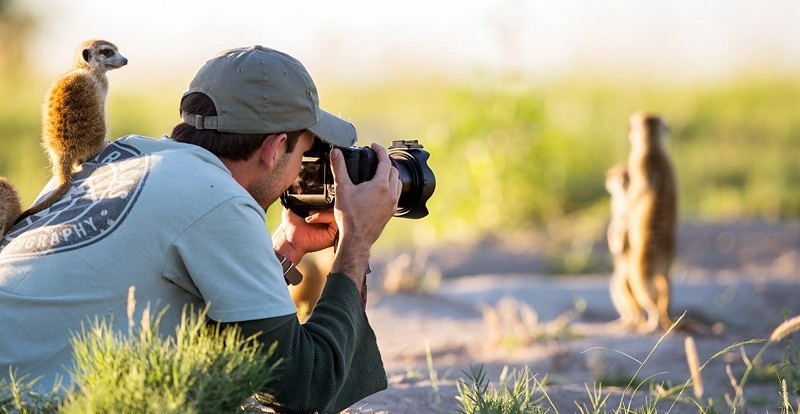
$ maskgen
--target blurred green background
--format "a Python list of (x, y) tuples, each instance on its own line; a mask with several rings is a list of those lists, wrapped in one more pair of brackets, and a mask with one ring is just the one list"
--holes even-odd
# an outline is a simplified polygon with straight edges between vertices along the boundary
[[(375, 141), (387, 146), (394, 139), (418, 139), (431, 154), (429, 162), (436, 175), (436, 190), (428, 205), (431, 215), (421, 220), (393, 219), (378, 248), (423, 247), (473, 241), (491, 235), (519, 235), (545, 238), (553, 250), (578, 249), (604, 239), (609, 210), (604, 184), (605, 170), (628, 157), (627, 119), (635, 110), (644, 109), (661, 114), (672, 127), (667, 144), (678, 174), (681, 218), (685, 221), (792, 220), (800, 217), (800, 100), (800, 75), (755, 66), (726, 77), (694, 82), (648, 77), (617, 76), (578, 70), (544, 78), (517, 73), (481, 73), (455, 79), (440, 75), (389, 74), (379, 79), (320, 83), (323, 106), (354, 121), (359, 131), (359, 146)], [(39, 145), (41, 99), (51, 79), (30, 75), (23, 46), (26, 34), (37, 30), (32, 18), (9, 13), (9, 0), (0, 0), (0, 97), (0, 173), (17, 185), (27, 206), (50, 176), (47, 160)], [(117, 84), (112, 73), (108, 109), (111, 138), (133, 133), (155, 137), (168, 133), (177, 121), (177, 103), (188, 79), (174, 80), (158, 78), (132, 85)], [(563, 268), (574, 273), (591, 269), (590, 262)]]

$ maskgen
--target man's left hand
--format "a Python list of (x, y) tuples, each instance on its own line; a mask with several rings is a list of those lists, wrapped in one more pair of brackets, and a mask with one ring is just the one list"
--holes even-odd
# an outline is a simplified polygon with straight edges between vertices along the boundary
[(274, 248), (285, 256), (293, 263), (298, 263), (306, 253), (318, 251), (332, 246), (338, 230), (333, 211), (312, 212), (309, 216), (304, 219), (284, 207), (282, 214), (282, 222), (274, 233), (273, 240)]

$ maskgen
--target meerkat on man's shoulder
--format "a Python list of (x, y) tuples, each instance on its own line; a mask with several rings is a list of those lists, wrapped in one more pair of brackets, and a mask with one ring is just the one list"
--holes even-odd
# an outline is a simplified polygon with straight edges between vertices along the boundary
[(58, 187), (43, 199), (18, 216), (17, 222), (46, 209), (63, 197), (68, 191), (72, 182), (73, 169), (100, 153), (105, 146), (107, 126), (105, 112), (105, 106), (108, 87), (107, 71), (122, 67), (128, 63), (128, 59), (121, 55), (114, 44), (103, 40), (88, 40), (81, 44), (77, 51), (73, 68), (55, 81), (46, 94), (42, 110), (42, 144), (49, 156), (53, 174), (58, 183)]

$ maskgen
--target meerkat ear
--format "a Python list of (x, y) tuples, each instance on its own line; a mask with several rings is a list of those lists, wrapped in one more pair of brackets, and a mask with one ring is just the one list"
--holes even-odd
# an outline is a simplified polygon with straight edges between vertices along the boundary
[(90, 49), (86, 48), (87, 49), (83, 49), (82, 54), (83, 59), (87, 62), (89, 61), (90, 53)]

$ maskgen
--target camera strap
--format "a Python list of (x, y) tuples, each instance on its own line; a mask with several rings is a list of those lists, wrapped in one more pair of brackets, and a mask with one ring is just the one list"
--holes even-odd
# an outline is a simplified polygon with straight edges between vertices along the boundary
[(303, 275), (297, 269), (294, 264), (289, 260), (282, 254), (275, 250), (275, 254), (279, 261), (282, 267), (283, 274), (287, 285), (298, 285), (302, 281)]

